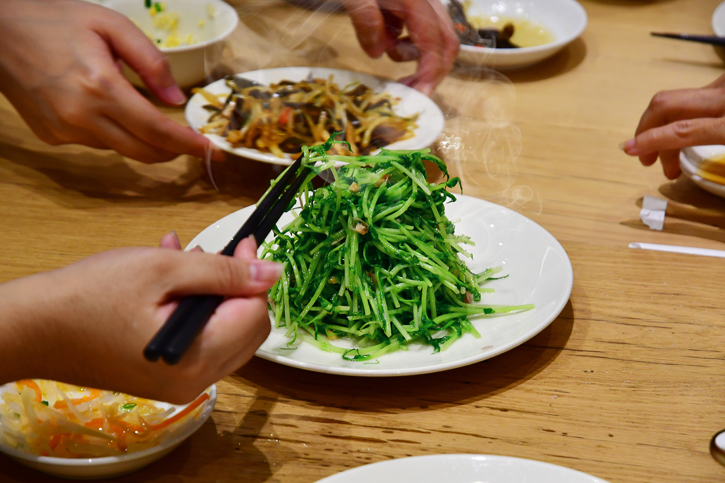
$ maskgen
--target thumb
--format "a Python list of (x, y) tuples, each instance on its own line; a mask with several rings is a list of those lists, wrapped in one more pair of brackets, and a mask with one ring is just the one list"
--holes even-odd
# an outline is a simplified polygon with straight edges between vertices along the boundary
[(168, 259), (170, 273), (167, 279), (173, 281), (171, 291), (174, 295), (211, 294), (229, 296), (249, 296), (264, 293), (282, 276), (283, 264), (266, 260), (246, 259), (200, 252), (184, 252), (168, 250), (163, 250)]
[(186, 97), (176, 83), (171, 73), (169, 62), (163, 54), (144, 33), (127, 18), (120, 14), (109, 10), (109, 15), (99, 23), (104, 30), (103, 34), (107, 42), (116, 54), (136, 72), (154, 95), (162, 101), (174, 105), (183, 105), (186, 101)]

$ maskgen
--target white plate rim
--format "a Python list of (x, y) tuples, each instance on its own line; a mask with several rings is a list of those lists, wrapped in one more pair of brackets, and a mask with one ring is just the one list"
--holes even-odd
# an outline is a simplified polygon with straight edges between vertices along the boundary
[[(307, 362), (290, 358), (259, 349), (254, 353), (257, 357), (291, 367), (316, 372), (339, 375), (362, 377), (391, 377), (417, 375), (439, 372), (458, 368), (486, 360), (508, 351), (528, 341), (546, 328), (560, 315), (570, 298), (573, 285), (573, 269), (568, 255), (556, 238), (534, 221), (508, 208), (480, 199), (464, 195), (456, 194), (456, 198), (461, 201), (468, 200), (505, 211), (508, 216), (519, 217), (540, 232), (548, 244), (556, 249), (566, 262), (566, 279), (563, 283), (563, 291), (566, 295), (557, 301), (555, 308), (532, 329), (519, 336), (493, 348), (472, 356), (444, 363), (439, 363), (396, 369), (377, 369), (368, 367), (345, 367)], [(247, 210), (250, 214), (253, 209), (253, 205), (232, 213), (212, 224), (195, 237), (186, 248), (186, 251), (200, 244), (205, 232), (218, 227), (226, 221), (234, 218), (237, 222), (241, 221), (237, 216), (249, 217), (248, 213), (241, 213)], [(273, 327), (273, 331), (280, 330)]]
[(684, 175), (692, 180), (696, 185), (714, 195), (725, 198), (725, 186), (713, 182), (703, 178), (697, 174), (697, 170), (686, 154), (686, 150), (681, 150), (680, 155), (680, 167)]
[(35, 455), (17, 450), (0, 443), (0, 451), (17, 460), (22, 460), (46, 466), (67, 467), (99, 467), (121, 463), (125, 463), (145, 458), (155, 453), (159, 453), (171, 447), (179, 444), (188, 438), (201, 427), (212, 414), (217, 398), (217, 384), (212, 384), (208, 389), (210, 397), (202, 413), (195, 423), (182, 433), (156, 446), (140, 451), (121, 455), (91, 458), (65, 458)]
[[(447, 464), (466, 462), (473, 465), (477, 461), (483, 461), (492, 462), (503, 467), (531, 467), (531, 471), (545, 471), (558, 473), (562, 477), (567, 477), (566, 483), (607, 483), (606, 481), (592, 475), (573, 469), (541, 461), (508, 456), (476, 454), (440, 454), (416, 456), (382, 461), (357, 467), (329, 476), (317, 481), (316, 483), (349, 483), (352, 478), (365, 477), (366, 473), (374, 472), (373, 477), (382, 468), (388, 472), (398, 467), (415, 469), (421, 462)], [(472, 480), (477, 482), (485, 479), (485, 474), (476, 473), (471, 475)], [(412, 474), (411, 479), (420, 477)], [(421, 483), (425, 483), (424, 479)]]
[[(420, 115), (417, 122), (416, 134), (413, 138), (388, 145), (385, 149), (419, 149), (426, 148), (433, 144), (442, 132), (445, 124), (445, 116), (437, 105), (429, 98), (415, 89), (396, 82), (392, 80), (370, 74), (347, 70), (321, 67), (277, 67), (279, 68), (262, 69), (233, 74), (244, 77), (252, 77), (276, 74), (282, 72), (291, 80), (305, 79), (309, 74), (316, 76), (338, 75), (353, 76), (361, 82), (374, 85), (380, 83), (384, 90), (389, 86), (393, 86), (406, 94), (407, 98), (412, 98), (421, 104)], [(284, 158), (280, 158), (270, 153), (264, 153), (255, 149), (245, 148), (234, 148), (225, 140), (218, 135), (203, 134), (218, 147), (224, 151), (242, 157), (267, 163), (287, 166), (292, 164), (293, 160), (286, 153)], [(198, 132), (201, 126), (196, 117), (202, 104), (208, 104), (200, 94), (194, 94), (187, 103), (185, 109), (185, 117), (188, 124), (194, 131)], [(205, 89), (225, 86), (223, 78), (204, 86)], [(425, 125), (430, 134), (421, 136), (422, 125)]]
[[(714, 11), (711, 19), (711, 23), (714, 33), (719, 36), (725, 36), (725, 2), (723, 2), (718, 5)], [(722, 23), (718, 22), (722, 19)]]

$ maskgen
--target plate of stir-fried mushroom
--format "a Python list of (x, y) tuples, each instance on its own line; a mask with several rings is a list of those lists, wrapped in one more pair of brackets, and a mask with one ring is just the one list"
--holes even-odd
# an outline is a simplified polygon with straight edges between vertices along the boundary
[(340, 154), (362, 155), (374, 153), (383, 147), (393, 149), (418, 149), (430, 146), (440, 134), (444, 125), (444, 116), (436, 104), (423, 94), (411, 88), (393, 81), (357, 72), (324, 68), (290, 67), (254, 71), (225, 77), (203, 88), (196, 89), (186, 108), (186, 118), (192, 128), (208, 137), (223, 150), (243, 157), (276, 164), (289, 165), (300, 152), (301, 146), (323, 144), (334, 131), (343, 131), (345, 140), (350, 143), (350, 151), (344, 145), (335, 145)]

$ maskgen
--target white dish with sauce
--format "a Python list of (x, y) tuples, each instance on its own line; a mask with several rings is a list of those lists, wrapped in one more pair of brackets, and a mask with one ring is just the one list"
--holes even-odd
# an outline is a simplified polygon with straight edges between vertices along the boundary
[[(494, 67), (500, 69), (508, 69), (525, 67), (539, 62), (556, 54), (581, 35), (587, 24), (587, 14), (581, 5), (574, 0), (532, 0), (528, 1), (506, 0), (462, 0), (469, 21), (476, 28), (483, 28), (493, 24), (500, 28), (510, 21), (514, 24), (515, 29), (521, 25), (526, 30), (543, 30), (542, 38), (549, 37), (552, 41), (540, 45), (510, 49), (499, 49), (466, 45), (461, 44), (457, 59), (460, 63)], [(516, 29), (511, 42), (517, 43), (517, 34)], [(449, 0), (441, 0), (446, 6)]]
[(720, 182), (725, 180), (725, 146), (721, 145), (706, 145), (685, 148), (680, 151), (680, 167), (684, 175), (689, 178), (697, 185), (701, 188), (717, 196), (725, 198), (725, 183)]

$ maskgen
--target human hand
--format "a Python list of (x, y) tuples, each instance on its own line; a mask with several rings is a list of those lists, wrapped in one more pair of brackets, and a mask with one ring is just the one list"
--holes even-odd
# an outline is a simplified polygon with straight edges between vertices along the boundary
[[(129, 248), (105, 252), (58, 270), (20, 279), (0, 286), (0, 325), (3, 335), (0, 345), (0, 382), (29, 378), (51, 379), (88, 387), (107, 389), (174, 403), (188, 403), (207, 387), (246, 363), (270, 332), (266, 293), (282, 273), (282, 264), (256, 259), (256, 245), (251, 237), (240, 243), (233, 257), (203, 253), (199, 251), (182, 252), (175, 235), (167, 235), (161, 242), (162, 248)], [(190, 294), (222, 294), (228, 297), (219, 307), (179, 363), (173, 366), (145, 360), (142, 353), (145, 346), (172, 312), (180, 298)]]
[(125, 156), (147, 163), (168, 161), (183, 153), (205, 158), (207, 149), (215, 160), (223, 159), (221, 152), (214, 150), (210, 141), (203, 136), (170, 120), (136, 90), (120, 73), (120, 60), (124, 61), (137, 72), (151, 91), (162, 101), (174, 105), (182, 105), (187, 100), (172, 78), (167, 60), (146, 36), (126, 17), (107, 8), (76, 0), (0, 0), (0, 29), (3, 39), (0, 45), (0, 90), (10, 101), (36, 135), (42, 140), (53, 145), (78, 143), (101, 149), (113, 149)]
[(701, 88), (663, 91), (656, 94), (643, 114), (636, 130), (635, 137), (620, 145), (624, 152), (632, 156), (638, 156), (643, 165), (650, 166), (660, 159), (665, 176), (669, 179), (675, 179), (680, 175), (679, 158), (680, 149), (691, 146), (715, 144), (725, 144), (725, 74), (711, 84)]
[[(393, 61), (400, 62), (418, 60), (418, 66), (415, 74), (399, 81), (419, 90), (429, 96), (450, 70), (459, 48), (459, 42), (447, 11), (438, 0), (343, 0), (343, 4), (348, 12), (355, 28), (359, 42), (367, 54), (374, 58), (379, 58), (385, 52)], [(410, 36), (400, 37), (405, 26)]]

